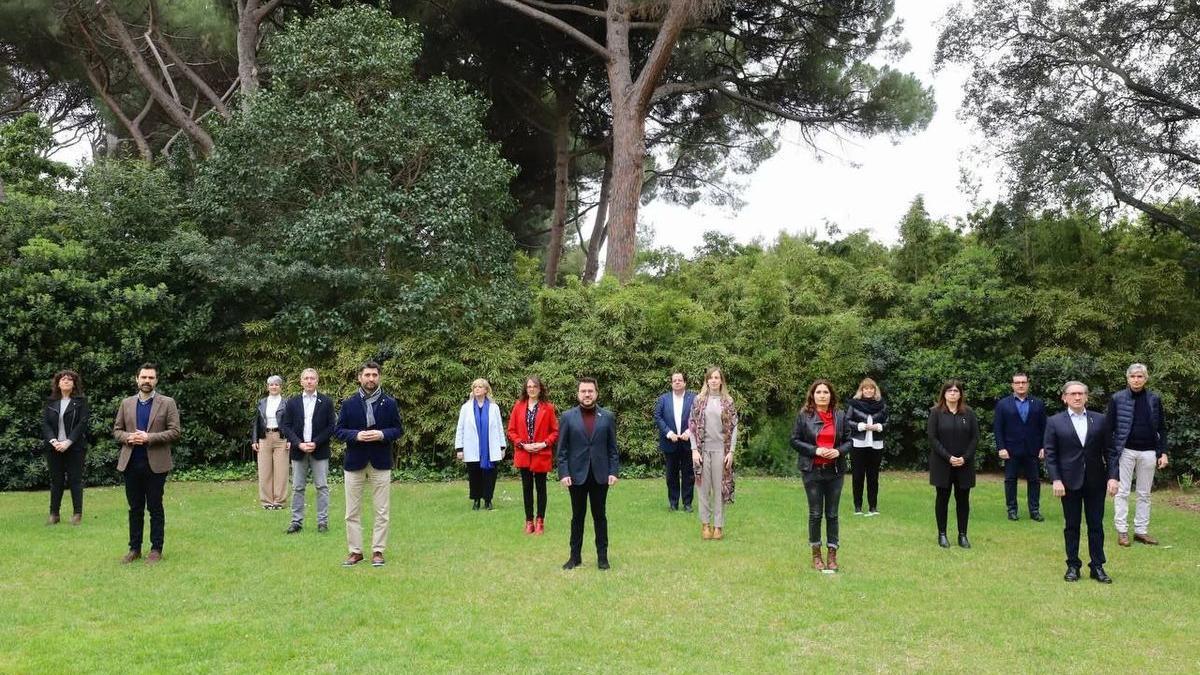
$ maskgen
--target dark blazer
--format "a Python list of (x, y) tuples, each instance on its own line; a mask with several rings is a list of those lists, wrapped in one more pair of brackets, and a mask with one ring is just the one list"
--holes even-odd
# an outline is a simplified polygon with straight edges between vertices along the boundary
[[(364, 399), (357, 393), (341, 402), (334, 436), (346, 443), (346, 451), (344, 459), (344, 470), (355, 471), (365, 469), (368, 463), (373, 467), (380, 470), (392, 468), (392, 444), (402, 436), (403, 430), (400, 413), (395, 399), (384, 393), (374, 405), (373, 412), (376, 423), (372, 426), (367, 426)], [(362, 442), (355, 439), (358, 432), (364, 430), (378, 430), (383, 432), (384, 440), (375, 442)]]
[(306, 454), (310, 454), (315, 460), (328, 460), (331, 454), (330, 441), (337, 424), (333, 399), (317, 391), (312, 421), (312, 440), (317, 446), (312, 453), (306, 453), (298, 448), (303, 441), (304, 423), (303, 394), (288, 399), (284, 406), (284, 411), (281, 417), (281, 431), (291, 444), (290, 459), (294, 461), (301, 461)]
[[(267, 431), (266, 424), (266, 404), (269, 397), (264, 397), (258, 400), (256, 408), (256, 417), (252, 429), (251, 442), (256, 443), (264, 437)], [(276, 421), (281, 433), (285, 424), (284, 415), (288, 398), (282, 396), (276, 412)]]
[[(846, 411), (847, 421), (850, 428), (851, 437), (852, 441), (856, 439), (861, 441), (865, 440), (867, 431), (858, 431), (858, 423), (867, 423), (868, 413), (855, 407), (854, 403), (855, 399), (849, 399), (847, 402)], [(872, 423), (885, 424), (888, 419), (888, 413), (886, 404), (884, 404), (878, 414), (870, 415)], [(879, 440), (881, 432), (875, 432), (874, 439)]]
[(1010, 395), (999, 400), (994, 410), (993, 428), (997, 450), (1006, 449), (1012, 458), (1035, 457), (1043, 447), (1046, 424), (1046, 413), (1044, 403), (1036, 397), (1027, 397), (1029, 404), (1027, 420), (1022, 422), (1017, 409), (1016, 396)]
[[(974, 460), (979, 438), (978, 422), (973, 410), (968, 408), (956, 414), (935, 407), (930, 410), (930, 414), (927, 424), (927, 434), (931, 449), (929, 461), (930, 484), (936, 487), (949, 488), (953, 482), (960, 488), (970, 488), (975, 486), (975, 475)], [(964, 458), (965, 462), (962, 467), (951, 467), (950, 460), (951, 456)]]
[[(85, 451), (88, 445), (89, 408), (86, 397), (80, 396), (72, 396), (66, 410), (63, 415), (63, 422), (67, 438), (72, 444), (66, 452)], [(43, 410), (42, 429), (43, 448), (50, 453), (55, 451), (49, 442), (57, 440), (60, 404), (60, 399), (50, 399)]]
[[(803, 472), (812, 471), (817, 448), (816, 443), (818, 435), (825, 425), (816, 412), (811, 413), (801, 410), (795, 421), (791, 437), (791, 445), (798, 454), (798, 469)], [(851, 431), (844, 410), (834, 409), (835, 447), (840, 453), (834, 464), (838, 473), (844, 472), (846, 467), (846, 458), (852, 446)]]
[(654, 420), (659, 431), (658, 440), (659, 450), (664, 453), (670, 453), (679, 451), (690, 452), (691, 444), (686, 440), (671, 442), (666, 435), (670, 432), (680, 434), (687, 430), (689, 418), (696, 395), (694, 392), (685, 389), (681, 419), (681, 428), (676, 427), (674, 416), (673, 399), (673, 392), (669, 391), (659, 397), (656, 402), (654, 412)]
[(575, 486), (584, 483), (590, 471), (593, 480), (600, 484), (607, 484), (608, 476), (618, 476), (619, 467), (615, 416), (608, 410), (597, 406), (594, 429), (590, 437), (586, 432), (579, 406), (564, 412), (559, 421), (559, 433), (556, 455), (559, 480), (569, 476)]
[[(150, 468), (153, 473), (168, 473), (173, 467), (171, 452), (172, 443), (181, 437), (180, 417), (175, 399), (156, 392), (151, 407), (149, 422), (146, 430), (148, 434), (147, 457)], [(133, 395), (122, 400), (114, 422), (113, 437), (121, 445), (117, 467), (118, 471), (124, 471), (132, 454), (132, 447), (128, 442), (129, 435), (137, 431), (137, 408), (139, 396)]]
[(1080, 490), (1086, 481), (1096, 487), (1110, 479), (1119, 479), (1119, 448), (1114, 445), (1108, 419), (1105, 415), (1090, 411), (1086, 412), (1088, 425), (1085, 444), (1081, 445), (1068, 411), (1063, 411), (1049, 418), (1044, 438), (1045, 460), (1047, 471), (1052, 481), (1062, 481), (1067, 490)]

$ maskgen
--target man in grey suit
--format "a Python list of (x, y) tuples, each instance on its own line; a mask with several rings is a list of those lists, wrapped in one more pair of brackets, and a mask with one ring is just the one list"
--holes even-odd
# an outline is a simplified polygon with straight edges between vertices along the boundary
[(566, 411), (560, 419), (559, 434), (556, 455), (560, 482), (569, 489), (572, 506), (572, 517), (570, 535), (570, 556), (563, 567), (566, 571), (581, 565), (584, 520), (590, 502), (592, 513), (598, 567), (602, 570), (609, 570), (606, 506), (608, 488), (616, 484), (619, 467), (616, 434), (616, 421), (613, 413), (596, 405), (598, 393), (595, 378), (583, 377), (578, 381), (577, 394), (578, 406)]

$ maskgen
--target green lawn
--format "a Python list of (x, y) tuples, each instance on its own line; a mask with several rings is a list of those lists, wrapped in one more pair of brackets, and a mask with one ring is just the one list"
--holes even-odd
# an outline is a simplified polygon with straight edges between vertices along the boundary
[(122, 488), (88, 489), (83, 526), (44, 526), (47, 493), (0, 493), (0, 646), (0, 672), (307, 672), (354, 671), (581, 672), (921, 671), (1098, 672), (1098, 670), (1200, 672), (1200, 555), (1200, 514), (1170, 505), (1180, 494), (1156, 491), (1152, 531), (1165, 545), (1119, 549), (1108, 521), (1109, 587), (1090, 581), (1064, 583), (1060, 506), (1044, 490), (1046, 523), (1006, 521), (1000, 481), (985, 477), (973, 495), (972, 550), (937, 548), (932, 520), (932, 491), (921, 474), (885, 475), (879, 518), (852, 517), (848, 484), (842, 507), (842, 573), (826, 576), (807, 569), (804, 491), (796, 480), (741, 479), (724, 542), (702, 542), (694, 515), (667, 511), (660, 481), (623, 481), (609, 494), (612, 571), (597, 571), (588, 523), (583, 568), (564, 573), (570, 505), (563, 489), (551, 485), (547, 535), (523, 536), (519, 482), (501, 481), (496, 512), (471, 512), (464, 484), (394, 484), (388, 566), (343, 569), (342, 487), (332, 485), (331, 532), (317, 535), (314, 516), (302, 534), (284, 536), (288, 513), (258, 509), (253, 484), (168, 483), (166, 560), (157, 567), (119, 565), (127, 534)]

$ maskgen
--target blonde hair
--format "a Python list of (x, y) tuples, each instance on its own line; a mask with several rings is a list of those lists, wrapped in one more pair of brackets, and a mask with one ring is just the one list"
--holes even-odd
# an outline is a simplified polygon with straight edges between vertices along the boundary
[(486, 395), (487, 399), (492, 397), (492, 389), (490, 384), (488, 380), (484, 378), (477, 378), (472, 382), (471, 386), (471, 390), (470, 396), (473, 397), (473, 390), (476, 386), (481, 385), (485, 386), (487, 391)]
[(720, 374), (721, 380), (721, 385), (720, 390), (716, 393), (723, 399), (727, 399), (731, 398), (729, 392), (728, 383), (722, 368), (715, 365), (711, 365), (706, 369), (703, 383), (698, 396), (703, 398), (712, 394), (709, 389), (708, 380), (714, 372)]
[(861, 381), (856, 392), (853, 397), (855, 399), (862, 399), (863, 389), (868, 386), (875, 389), (875, 396), (874, 400), (882, 400), (882, 393), (880, 388), (876, 382), (871, 378), (867, 377)]

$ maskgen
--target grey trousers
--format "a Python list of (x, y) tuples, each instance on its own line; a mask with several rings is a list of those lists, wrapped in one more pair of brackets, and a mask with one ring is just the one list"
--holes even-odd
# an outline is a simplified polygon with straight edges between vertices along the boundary
[(317, 520), (319, 525), (328, 525), (329, 490), (327, 481), (329, 466), (329, 459), (319, 460), (313, 458), (311, 454), (306, 454), (302, 460), (292, 460), (293, 493), (292, 506), (292, 523), (303, 525), (305, 510), (305, 492), (307, 476), (311, 468), (314, 486), (317, 494)]
[(701, 477), (696, 488), (699, 505), (698, 513), (701, 522), (716, 527), (724, 528), (724, 503), (722, 497), (722, 484), (724, 469), (724, 453), (722, 449), (714, 452), (701, 452), (703, 461)]
[(1151, 491), (1157, 463), (1156, 453), (1152, 450), (1142, 451), (1122, 449), (1119, 464), (1119, 488), (1114, 500), (1115, 509), (1114, 526), (1118, 533), (1128, 533), (1128, 501), (1132, 485), (1136, 484), (1136, 501), (1134, 521), (1135, 534), (1148, 535), (1151, 506)]

